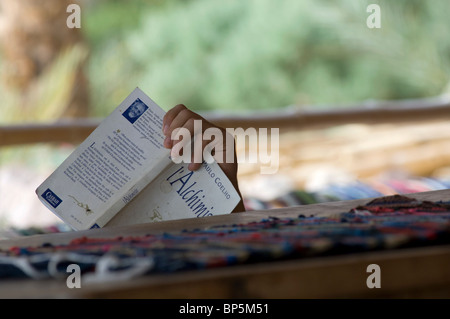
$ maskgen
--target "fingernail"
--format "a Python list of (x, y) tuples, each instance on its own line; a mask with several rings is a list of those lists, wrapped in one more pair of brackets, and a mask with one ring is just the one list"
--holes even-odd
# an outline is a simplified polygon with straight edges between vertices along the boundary
[(165, 124), (167, 125), (164, 125), (163, 130), (163, 132), (166, 136), (168, 134), (169, 126), (170, 125)]
[(164, 143), (163, 143), (166, 148), (171, 148), (171, 139), (169, 136), (165, 138)]

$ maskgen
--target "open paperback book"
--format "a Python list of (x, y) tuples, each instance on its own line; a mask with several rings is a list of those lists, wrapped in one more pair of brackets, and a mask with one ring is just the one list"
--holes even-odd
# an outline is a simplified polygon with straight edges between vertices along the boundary
[(118, 225), (125, 225), (177, 219), (211, 216), (231, 213), (240, 200), (239, 194), (216, 162), (208, 164), (204, 162), (198, 171), (189, 171), (187, 163), (175, 164), (170, 158), (170, 150), (163, 147), (162, 121), (165, 112), (140, 89), (136, 88), (75, 150), (36, 190), (39, 199), (54, 213), (75, 230), (80, 230)]

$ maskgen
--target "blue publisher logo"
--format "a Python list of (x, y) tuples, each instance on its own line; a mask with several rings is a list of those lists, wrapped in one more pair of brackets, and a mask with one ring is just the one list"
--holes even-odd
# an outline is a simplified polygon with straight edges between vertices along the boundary
[(41, 196), (52, 206), (55, 208), (59, 205), (62, 201), (56, 194), (49, 189), (47, 189)]

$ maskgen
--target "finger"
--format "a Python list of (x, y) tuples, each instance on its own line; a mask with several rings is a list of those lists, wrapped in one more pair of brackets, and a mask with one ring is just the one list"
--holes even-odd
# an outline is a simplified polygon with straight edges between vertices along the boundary
[(182, 110), (187, 109), (185, 105), (181, 104), (178, 104), (167, 112), (164, 116), (163, 119), (163, 132), (166, 136), (170, 136), (170, 134), (167, 134), (168, 130), (173, 120)]
[[(191, 163), (200, 164), (191, 166), (191, 168), (195, 170), (203, 163), (204, 158), (203, 158), (205, 147), (217, 141), (205, 140), (203, 138), (203, 121), (193, 117), (189, 117), (182, 127), (175, 128), (172, 132), (171, 138), (172, 152), (172, 156), (183, 153), (187, 156), (183, 158), (185, 163)], [(174, 122), (178, 120), (175, 119)], [(211, 160), (207, 159), (211, 162)]]
[(168, 136), (164, 139), (163, 144), (164, 147), (169, 149), (172, 148), (172, 141), (170, 137), (171, 136)]
[(194, 171), (198, 170), (202, 165), (205, 160), (208, 164), (209, 163), (213, 162), (217, 155), (223, 153), (223, 148), (220, 144), (222, 143), (215, 141), (204, 140), (201, 138), (202, 134), (197, 134), (194, 140), (193, 146), (191, 148), (191, 161), (188, 166), (188, 170)]
[(218, 163), (225, 163), (227, 159), (226, 156), (228, 148), (233, 146), (234, 140), (229, 138), (227, 133), (224, 129), (217, 127), (212, 126), (210, 129), (205, 130), (204, 134), (203, 151), (204, 157), (207, 162), (211, 162), (212, 158)]
[[(223, 137), (225, 131), (216, 127), (212, 127), (207, 130), (203, 130), (203, 134), (198, 134), (194, 137), (193, 150), (191, 154), (191, 165), (187, 168), (191, 170), (196, 170), (201, 167), (201, 165), (204, 161), (207, 163), (211, 163), (215, 161), (220, 164), (221, 163), (226, 163), (227, 157), (226, 159), (227, 150), (226, 146), (226, 142)], [(233, 160), (229, 163), (235, 163)]]
[[(179, 127), (176, 127), (172, 132), (170, 137), (171, 149), (171, 153), (173, 158), (178, 154), (187, 154), (182, 160), (186, 163), (190, 163), (191, 161), (192, 154), (198, 154), (199, 151), (192, 148), (196, 148), (201, 147), (201, 124), (195, 122), (197, 121), (194, 117), (184, 116), (181, 114), (175, 118), (173, 122), (174, 126), (177, 125), (187, 118), (186, 122)], [(200, 150), (200, 157), (199, 161), (202, 162), (201, 157), (201, 150)]]
[(172, 120), (167, 130), (167, 136), (171, 136), (173, 131), (178, 128), (183, 127), (187, 121), (201, 119), (201, 117), (188, 109), (182, 109)]
[[(172, 123), (174, 127), (170, 126), (169, 130), (170, 132), (170, 136), (172, 143), (172, 148), (178, 143), (186, 139), (191, 140), (194, 134), (195, 124), (194, 119), (189, 117), (177, 116)], [(186, 142), (188, 141), (183, 141)]]
[[(174, 141), (174, 137), (177, 135), (180, 130), (180, 128), (184, 126), (190, 117), (192, 112), (185, 108), (181, 107), (181, 111), (180, 111), (173, 117), (174, 113), (169, 114), (169, 118), (166, 119), (166, 123), (164, 125), (164, 133), (166, 137), (163, 144), (165, 148), (171, 148), (175, 145)], [(171, 111), (175, 109), (174, 107)], [(170, 121), (170, 124), (167, 123)]]
[(192, 171), (196, 171), (197, 170), (201, 167), (202, 163), (197, 163), (191, 162), (188, 166), (188, 170)]

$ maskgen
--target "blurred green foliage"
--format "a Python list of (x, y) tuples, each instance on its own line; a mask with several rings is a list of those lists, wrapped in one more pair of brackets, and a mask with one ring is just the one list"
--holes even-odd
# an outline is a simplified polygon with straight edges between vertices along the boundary
[[(84, 31), (92, 46), (88, 73), (91, 82), (93, 115), (104, 116), (126, 96), (134, 87), (139, 86), (166, 110), (180, 102), (196, 110), (255, 110), (284, 107), (291, 104), (324, 106), (339, 105), (370, 99), (399, 99), (431, 96), (443, 93), (449, 80), (450, 40), (448, 33), (450, 29), (450, 2), (446, 0), (423, 1), (419, 0), (374, 1), (370, 0), (282, 0), (193, 0), (189, 1), (101, 1), (86, 10)], [(369, 29), (366, 25), (367, 5), (375, 2), (381, 6), (382, 29)]]
[[(450, 31), (450, 1), (446, 0), (281, 0), (84, 0), (82, 8), (82, 31), (88, 43), (89, 52), (84, 52), (84, 47), (75, 47), (72, 51), (62, 52), (61, 56), (34, 85), (28, 100), (33, 102), (32, 108), (25, 108), (21, 94), (2, 87), (0, 91), (3, 101), (1, 123), (52, 120), (59, 117), (61, 106), (67, 104), (73, 84), (73, 76), (85, 55), (89, 57), (86, 71), (90, 87), (91, 116), (105, 117), (138, 85), (166, 110), (181, 102), (196, 110), (258, 110), (282, 108), (288, 105), (312, 105), (316, 107), (336, 107), (370, 99), (386, 100), (427, 97), (437, 95), (449, 90)], [(366, 24), (368, 3), (380, 4), (382, 25), (381, 29), (369, 29)]]

